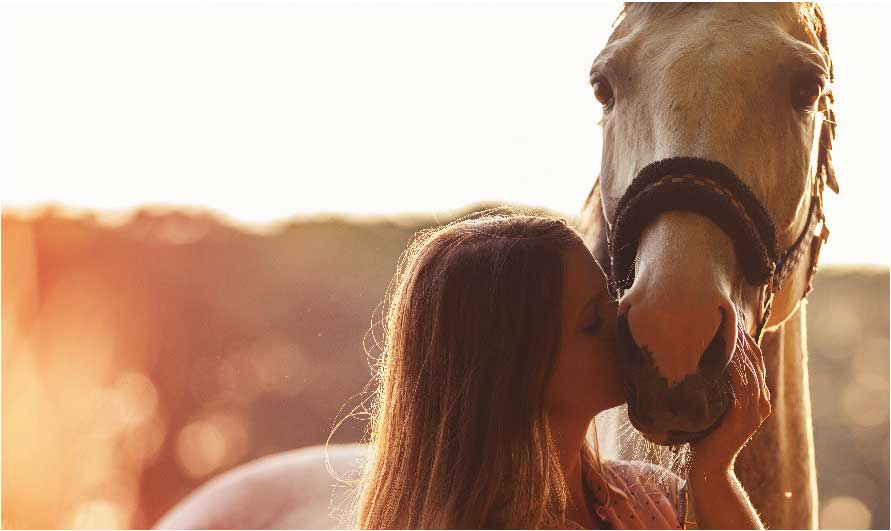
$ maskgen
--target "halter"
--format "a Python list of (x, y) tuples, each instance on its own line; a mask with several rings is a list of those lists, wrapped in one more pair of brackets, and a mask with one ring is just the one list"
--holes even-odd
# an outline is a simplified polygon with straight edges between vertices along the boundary
[(610, 289), (616, 299), (634, 283), (634, 262), (640, 237), (644, 229), (660, 214), (667, 211), (689, 211), (706, 216), (730, 236), (747, 280), (752, 285), (761, 286), (759, 320), (754, 339), (760, 344), (771, 313), (772, 304), (783, 283), (795, 270), (804, 255), (810, 251), (811, 262), (806, 287), (799, 302), (805, 299), (811, 290), (818, 263), (820, 250), (829, 237), (823, 207), (823, 193), (826, 183), (826, 174), (817, 169), (823, 125), (821, 116), (817, 114), (809, 174), (811, 192), (806, 223), (803, 230), (789, 248), (781, 250), (778, 245), (775, 226), (767, 210), (746, 184), (721, 162), (698, 158), (678, 157), (661, 160), (646, 166), (633, 181), (617, 204), (615, 220), (608, 238)]

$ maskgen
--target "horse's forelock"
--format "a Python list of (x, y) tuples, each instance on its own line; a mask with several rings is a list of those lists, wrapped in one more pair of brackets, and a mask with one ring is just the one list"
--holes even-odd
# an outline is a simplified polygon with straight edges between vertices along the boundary
[(624, 2), (622, 13), (637, 16), (647, 16), (670, 17), (692, 8), (703, 5), (695, 2)]

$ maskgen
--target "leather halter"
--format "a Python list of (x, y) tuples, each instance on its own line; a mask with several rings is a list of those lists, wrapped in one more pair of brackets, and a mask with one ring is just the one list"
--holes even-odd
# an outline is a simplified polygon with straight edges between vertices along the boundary
[(661, 212), (679, 210), (695, 212), (708, 217), (730, 236), (748, 282), (761, 287), (759, 320), (754, 339), (760, 344), (771, 313), (772, 304), (784, 281), (792, 275), (802, 258), (810, 251), (810, 269), (802, 300), (809, 294), (818, 263), (820, 250), (829, 237), (823, 206), (823, 193), (826, 183), (824, 174), (817, 169), (817, 154), (823, 125), (818, 115), (809, 173), (811, 191), (806, 222), (802, 231), (791, 246), (784, 250), (779, 249), (774, 225), (768, 211), (749, 188), (726, 166), (716, 161), (687, 157), (676, 157), (655, 162), (642, 169), (618, 203), (614, 222), (608, 237), (610, 289), (615, 299), (634, 283), (634, 262), (641, 233)]

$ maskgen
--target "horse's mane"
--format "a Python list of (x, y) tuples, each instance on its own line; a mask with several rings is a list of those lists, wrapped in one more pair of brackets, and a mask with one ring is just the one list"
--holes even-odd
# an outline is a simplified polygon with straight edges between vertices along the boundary
[(830, 187), (837, 193), (838, 189), (831, 153), (832, 145), (835, 137), (837, 124), (834, 109), (834, 95), (832, 89), (832, 83), (834, 83), (834, 67), (831, 57), (828, 39), (828, 32), (822, 10), (817, 3), (809, 2), (801, 5), (800, 11), (803, 17), (811, 26), (820, 44), (829, 72), (829, 88), (822, 97), (819, 108), (824, 114), (824, 118), (820, 140), (820, 148), (817, 161), (819, 174)]
[(626, 2), (623, 4), (622, 15), (629, 14), (644, 16), (670, 17), (690, 9), (694, 9), (698, 6), (704, 5), (697, 2)]

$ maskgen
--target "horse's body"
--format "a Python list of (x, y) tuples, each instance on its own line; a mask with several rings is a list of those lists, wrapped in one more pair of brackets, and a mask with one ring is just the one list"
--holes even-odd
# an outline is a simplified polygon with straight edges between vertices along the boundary
[[(353, 528), (350, 511), (355, 492), (355, 483), (349, 481), (358, 477), (367, 454), (367, 445), (361, 444), (318, 445), (267, 456), (237, 467), (211, 480), (177, 504), (155, 525), (156, 529), (346, 529)], [(616, 416), (607, 414), (603, 419), (598, 417), (598, 432), (601, 454), (608, 458), (618, 457), (618, 449), (611, 429)]]
[[(722, 162), (739, 176), (769, 211), (782, 248), (790, 246), (805, 227), (810, 177), (817, 171), (829, 187), (836, 189), (827, 152), (833, 135), (821, 136), (820, 124), (812, 118), (832, 101), (823, 94), (815, 108), (796, 107), (799, 98), (808, 98), (809, 83), (832, 78), (821, 15), (810, 7), (796, 4), (704, 5), (630, 6), (591, 71), (598, 99), (610, 99), (604, 110), (604, 148), (600, 178), (586, 204), (583, 221), (589, 245), (602, 264), (609, 261), (604, 244), (620, 198), (641, 168), (656, 160), (684, 155)], [(718, 343), (719, 369), (732, 360), (734, 347), (760, 320), (760, 289), (744, 280), (731, 239), (707, 218), (688, 212), (667, 212), (653, 221), (640, 236), (633, 267), (634, 279), (620, 300), (620, 312), (627, 317), (629, 336), (651, 356), (654, 372), (671, 387), (697, 372), (708, 346)], [(817, 525), (817, 497), (805, 339), (805, 306), (800, 304), (810, 279), (811, 261), (804, 259), (776, 296), (766, 336), (762, 342), (774, 412), (740, 455), (735, 469), (767, 526), (778, 528), (811, 528)], [(323, 447), (314, 447), (241, 467), (215, 480), (185, 500), (160, 522), (158, 527), (309, 527), (326, 528), (338, 524), (330, 514), (335, 481), (327, 472)], [(695, 435), (710, 428), (719, 417), (708, 408), (710, 396), (689, 396), (705, 405), (706, 415), (675, 409), (648, 416), (637, 425), (656, 439), (659, 431)], [(354, 445), (333, 451), (332, 468), (341, 475), (352, 475), (365, 449)], [(815, 158), (814, 138), (819, 138), (820, 155)]]
[(364, 459), (366, 449), (364, 445), (337, 445), (327, 447), (327, 461), (325, 446), (314, 446), (268, 456), (237, 467), (206, 483), (175, 506), (154, 527), (158, 529), (316, 529), (352, 528), (341, 508), (346, 511), (351, 490), (347, 484), (336, 480), (329, 471), (327, 464), (339, 475), (355, 478)]

